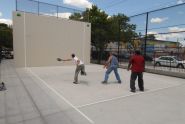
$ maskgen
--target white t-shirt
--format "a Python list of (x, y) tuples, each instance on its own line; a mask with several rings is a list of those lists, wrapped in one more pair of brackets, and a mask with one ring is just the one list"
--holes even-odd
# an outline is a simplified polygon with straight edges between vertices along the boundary
[(80, 61), (79, 65), (85, 64), (79, 59), (78, 59), (79, 58), (75, 56), (73, 59), (73, 60), (76, 65), (78, 60)]

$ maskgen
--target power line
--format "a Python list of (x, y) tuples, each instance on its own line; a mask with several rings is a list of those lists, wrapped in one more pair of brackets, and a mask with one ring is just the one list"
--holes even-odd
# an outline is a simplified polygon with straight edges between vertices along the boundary
[[(110, 3), (112, 2), (112, 4), (107, 6), (103, 8), (105, 10), (113, 7), (117, 5), (118, 4), (128, 1), (129, 0), (121, 0), (117, 1), (114, 1), (116, 2), (112, 1)], [(157, 6), (154, 8), (158, 8), (166, 6), (166, 7), (171, 5), (169, 4), (170, 2), (172, 6), (172, 3), (176, 2), (174, 0), (172, 1), (163, 3)], [(150, 10), (155, 7), (152, 7), (147, 9)], [(146, 9), (145, 8), (145, 10), (146, 10)]]
[[(168, 6), (172, 6), (174, 5), (169, 5), (169, 3), (171, 3), (176, 2), (174, 0), (173, 1), (167, 2), (165, 2), (155, 7), (151, 7), (143, 10), (141, 11), (145, 11), (145, 12), (150, 10), (151, 11), (155, 8), (161, 8), (165, 6), (167, 7)], [(136, 11), (132, 12), (135, 13), (136, 13)], [(136, 15), (138, 14), (134, 14), (132, 15)]]
[(109, 1), (107, 5), (106, 3), (105, 6), (109, 6), (111, 4), (118, 1), (113, 0), (111, 1)]
[(180, 33), (185, 33), (185, 30), (181, 31), (168, 32), (162, 33), (164, 32), (161, 33), (157, 33), (151, 35), (159, 35), (163, 34), (163, 35), (167, 34)]
[[(173, 25), (161, 27), (155, 28), (149, 28), (148, 30), (160, 29), (172, 27), (179, 26), (184, 26), (185, 24), (179, 24), (177, 25)], [(145, 31), (145, 29), (140, 29), (142, 30), (135, 30), (138, 31)]]
[[(106, 0), (101, 0), (101, 3), (105, 5), (105, 3), (109, 3), (108, 4), (116, 1), (114, 0), (110, 1)], [(98, 0), (96, 0), (96, 1), (97, 1)]]
[(128, 1), (129, 0), (119, 0), (121, 1), (117, 1), (108, 6), (104, 7), (104, 9), (108, 9), (112, 7), (117, 5), (118, 4)]

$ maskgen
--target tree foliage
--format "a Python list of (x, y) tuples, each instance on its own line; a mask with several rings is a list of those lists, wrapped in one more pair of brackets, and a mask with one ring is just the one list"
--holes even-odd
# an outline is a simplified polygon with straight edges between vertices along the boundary
[(112, 30), (111, 33), (113, 37), (115, 37), (114, 39), (116, 39), (115, 35), (116, 36), (119, 36), (118, 39), (119, 37), (118, 41), (125, 42), (123, 43), (130, 42), (131, 42), (132, 38), (137, 36), (137, 33), (136, 35), (135, 30), (136, 26), (132, 24), (129, 24), (129, 20), (130, 21), (128, 17), (126, 15), (122, 14), (117, 14), (119, 15), (113, 15), (113, 16), (109, 18), (111, 29)]
[(90, 9), (86, 9), (82, 14), (78, 13), (75, 13), (69, 17), (71, 18), (69, 19), (81, 21), (86, 21), (91, 23), (91, 44), (96, 47), (97, 50), (103, 51), (106, 47), (108, 42), (119, 42), (117, 41), (124, 42), (131, 42), (133, 36), (136, 36), (135, 30), (136, 26), (131, 24), (129, 24), (129, 19), (126, 15), (122, 14), (121, 14), (110, 16), (103, 11), (101, 10), (96, 6), (92, 6), (92, 8)]
[(90, 9), (85, 9), (87, 10), (82, 13), (83, 14), (75, 13), (71, 16), (70, 15), (70, 19), (75, 20), (82, 21), (86, 21), (91, 23), (91, 40), (92, 42), (90, 43), (98, 49), (104, 49), (106, 46), (108, 31), (107, 33), (108, 27), (108, 19), (107, 21), (108, 16), (107, 14), (99, 9), (98, 8), (97, 6), (92, 6), (92, 8)]
[(0, 45), (5, 47), (13, 49), (13, 39), (12, 28), (6, 24), (0, 23)]

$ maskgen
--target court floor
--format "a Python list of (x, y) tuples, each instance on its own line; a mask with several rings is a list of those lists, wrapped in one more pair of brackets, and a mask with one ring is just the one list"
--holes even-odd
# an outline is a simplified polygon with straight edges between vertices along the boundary
[(185, 117), (185, 79), (170, 77), (148, 73), (144, 73), (145, 92), (140, 92), (138, 89), (136, 93), (131, 93), (129, 87), (130, 72), (124, 69), (118, 69), (122, 80), (122, 84), (118, 84), (113, 73), (110, 75), (108, 84), (100, 84), (103, 80), (105, 71), (101, 65), (86, 65), (87, 76), (83, 76), (79, 75), (79, 84), (72, 84), (73, 81), (75, 66), (40, 67), (24, 68), (15, 68), (12, 60), (4, 60), (1, 64), (1, 80), (5, 82), (7, 89), (8, 90), (0, 92), (0, 124), (75, 124), (135, 124), (184, 124), (185, 120), (184, 115)]

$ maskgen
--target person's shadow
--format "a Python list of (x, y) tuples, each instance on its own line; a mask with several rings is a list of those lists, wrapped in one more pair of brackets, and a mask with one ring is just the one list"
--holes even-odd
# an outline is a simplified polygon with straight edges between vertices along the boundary
[(80, 84), (89, 85), (88, 81), (84, 81), (83, 80), (79, 81)]

